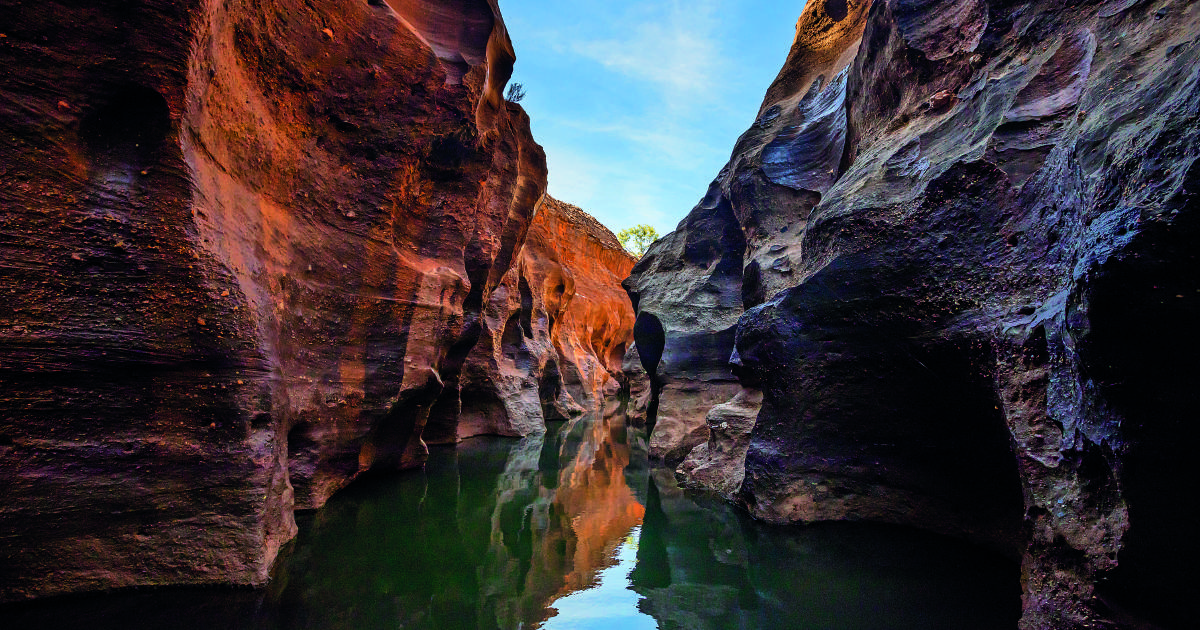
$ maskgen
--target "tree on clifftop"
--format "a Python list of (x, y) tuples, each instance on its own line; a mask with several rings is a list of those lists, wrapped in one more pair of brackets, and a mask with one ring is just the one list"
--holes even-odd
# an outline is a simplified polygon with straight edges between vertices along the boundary
[(509, 85), (506, 96), (506, 100), (512, 103), (518, 103), (525, 97), (526, 93), (522, 84), (520, 83), (513, 83)]
[(639, 258), (644, 254), (646, 250), (659, 236), (654, 227), (644, 224), (640, 224), (636, 226), (622, 230), (617, 234), (617, 238), (628, 251)]

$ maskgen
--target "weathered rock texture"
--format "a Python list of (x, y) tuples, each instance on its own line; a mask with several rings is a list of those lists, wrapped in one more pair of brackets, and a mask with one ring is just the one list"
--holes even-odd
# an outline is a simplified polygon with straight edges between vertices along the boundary
[[(91, 589), (153, 584), (262, 584), (280, 546), (295, 534), (293, 508), (315, 508), (365, 470), (413, 466), (423, 461), (430, 411), (462, 407), (464, 368), (477, 340), (490, 337), (497, 294), (573, 278), (577, 286), (611, 284), (581, 299), (535, 297), (546, 315), (523, 329), (553, 348), (565, 389), (582, 405), (604, 386), (633, 315), (605, 312), (618, 288), (608, 277), (623, 264), (604, 247), (567, 255), (555, 248), (588, 242), (578, 219), (547, 213), (525, 253), (521, 251), (547, 181), (544, 159), (521, 108), (501, 98), (515, 58), (495, 1), (174, 0), (51, 2), (0, 1), (0, 180), (0, 431), (0, 601)], [(558, 386), (538, 365), (506, 377)], [(541, 419), (514, 408), (509, 423), (528, 433)]]
[(742, 311), (739, 289), (745, 240), (724, 197), (715, 189), (676, 230), (660, 240), (644, 255), (624, 284), (637, 311), (634, 331), (636, 351), (650, 383), (650, 397), (646, 404), (651, 437), (650, 456), (676, 463), (694, 447), (709, 438), (705, 417), (709, 408), (732, 397), (740, 388), (728, 365), (736, 324)]
[(435, 417), (449, 420), (427, 427), (427, 439), (455, 440), (482, 434), (521, 436), (542, 430), (546, 420), (564, 419), (600, 409), (605, 395), (613, 395), (621, 388), (622, 360), (632, 340), (633, 310), (620, 284), (636, 263), (607, 228), (578, 208), (547, 196), (538, 210), (517, 261), (491, 295), (482, 319), (483, 334), (468, 359), (462, 375), (461, 409)]
[[(704, 382), (730, 361), (746, 391), (710, 413), (711, 439), (680, 468), (690, 482), (727, 492), (759, 517), (780, 522), (859, 519), (911, 524), (998, 545), (1023, 558), (1023, 628), (1089, 628), (1152, 622), (1173, 628), (1191, 624), (1187, 594), (1200, 554), (1185, 515), (1195, 511), (1198, 472), (1186, 462), (1198, 436), (1195, 422), (1200, 276), (1190, 245), (1200, 234), (1200, 4), (1185, 1), (1025, 2), (970, 0), (813, 1), (806, 6), (791, 53), (758, 114), (704, 200), (675, 231), (651, 248), (626, 284), (638, 305), (637, 345), (644, 358), (652, 341), (666, 347), (657, 376), (663, 382)], [(736, 330), (736, 343), (691, 344), (693, 334), (716, 342), (718, 330)], [(763, 401), (747, 441), (743, 436), (756, 389)], [(687, 414), (694, 419), (710, 411), (693, 395)], [(663, 383), (659, 414), (674, 413)]]

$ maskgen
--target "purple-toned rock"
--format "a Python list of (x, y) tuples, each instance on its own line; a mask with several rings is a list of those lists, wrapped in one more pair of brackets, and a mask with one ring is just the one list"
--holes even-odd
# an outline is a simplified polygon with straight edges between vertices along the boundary
[[(713, 333), (742, 309), (730, 355), (690, 351), (668, 371), (671, 382), (699, 382), (729, 360), (748, 393), (708, 412), (710, 437), (679, 469), (685, 481), (730, 495), (758, 517), (774, 521), (876, 520), (917, 526), (993, 545), (1023, 562), (1023, 628), (1184, 627), (1191, 621), (1186, 592), (1200, 549), (1185, 516), (1197, 508), (1192, 489), (1200, 480), (1187, 455), (1198, 437), (1194, 422), (1199, 268), (1190, 246), (1200, 235), (1200, 46), (1200, 6), (1187, 1), (1094, 3), (878, 0), (874, 2), (809, 2), (786, 65), (701, 206), (650, 250), (627, 282), (642, 318), (654, 315), (677, 357), (689, 331)], [(752, 414), (742, 483), (734, 490), (736, 461)], [(761, 411), (744, 404), (753, 391), (762, 391)]]

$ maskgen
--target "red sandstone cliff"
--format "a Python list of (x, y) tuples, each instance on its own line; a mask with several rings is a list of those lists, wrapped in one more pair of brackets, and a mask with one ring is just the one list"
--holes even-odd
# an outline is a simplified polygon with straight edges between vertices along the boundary
[[(190, 583), (262, 584), (281, 545), (294, 535), (293, 508), (315, 508), (362, 471), (418, 465), (426, 452), (423, 436), (445, 434), (458, 406), (464, 365), (479, 339), (491, 340), (493, 306), (518, 277), (538, 290), (539, 317), (529, 332), (554, 342), (558, 371), (590, 397), (607, 380), (609, 344), (624, 343), (631, 314), (614, 314), (578, 295), (569, 300), (543, 294), (551, 274), (586, 286), (593, 276), (546, 237), (558, 226), (547, 214), (522, 253), (546, 181), (545, 156), (530, 135), (524, 111), (500, 97), (515, 57), (494, 0), (364, 2), (209, 0), (74, 3), (3, 0), (0, 48), (0, 286), (0, 541), (0, 601), (119, 586)], [(561, 244), (588, 242), (566, 226)]]
[(462, 380), (462, 409), (434, 410), (438, 434), (428, 438), (447, 442), (481, 434), (524, 435), (541, 430), (546, 419), (561, 419), (599, 408), (603, 394), (616, 394), (624, 351), (632, 342), (633, 309), (620, 284), (637, 262), (604, 226), (578, 208), (547, 196), (538, 210), (516, 264), (502, 279), (484, 310), (483, 335), (467, 361)]

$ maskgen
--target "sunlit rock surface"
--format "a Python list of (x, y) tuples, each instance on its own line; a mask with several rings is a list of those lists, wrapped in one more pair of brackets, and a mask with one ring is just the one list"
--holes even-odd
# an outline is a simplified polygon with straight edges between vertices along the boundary
[(750, 437), (762, 404), (763, 395), (761, 391), (746, 387), (729, 401), (712, 407), (704, 420), (710, 431), (708, 440), (692, 449), (678, 469), (686, 485), (712, 490), (724, 496), (731, 496), (740, 489), (744, 479), (746, 454), (749, 447)]
[[(1189, 626), (1188, 577), (1200, 557), (1187, 515), (1195, 510), (1198, 472), (1186, 462), (1197, 433), (1194, 417), (1200, 293), (1195, 255), (1200, 192), (1200, 5), (1188, 1), (1063, 3), (968, 0), (812, 1), (805, 8), (791, 53), (752, 126), (703, 200), (674, 232), (653, 245), (626, 284), (638, 307), (637, 346), (644, 360), (652, 340), (664, 351), (646, 365), (658, 381), (660, 419), (680, 416), (671, 383), (705, 383), (710, 396), (738, 390), (721, 371), (729, 364), (745, 389), (727, 406), (714, 407), (694, 392), (682, 404), (690, 420), (708, 415), (710, 436), (680, 470), (686, 481), (721, 491), (771, 521), (873, 520), (915, 525), (987, 543), (1023, 558), (1024, 628), (1083, 628), (1149, 623)], [(744, 402), (757, 390), (763, 397), (745, 448), (744, 481), (731, 493), (748, 409)]]
[[(551, 406), (566, 416), (612, 388), (633, 319), (618, 283), (633, 263), (577, 218), (549, 201), (533, 221), (546, 181), (545, 160), (521, 108), (501, 98), (515, 57), (495, 1), (435, 1), (229, 0), (64, 3), (2, 0), (0, 55), (0, 298), (0, 545), (0, 601), (91, 589), (166, 584), (263, 584), (277, 552), (295, 533), (293, 508), (316, 508), (362, 472), (417, 466), (425, 457), (426, 424), (437, 438), (475, 432), (529, 432), (542, 422), (539, 387), (555, 392)], [(514, 371), (496, 387), (532, 388), (498, 424), (448, 421), (476, 374), (464, 369), (478, 341), (499, 342), (524, 280), (530, 284), (535, 306), (522, 332), (534, 335), (557, 370)]]
[(547, 196), (539, 207), (518, 258), (485, 305), (481, 337), (464, 366), (460, 408), (435, 408), (426, 432), (426, 441), (453, 441), (481, 434), (521, 436), (544, 430), (546, 420), (564, 419), (597, 410), (622, 387), (622, 360), (632, 342), (633, 310), (620, 284), (636, 263), (607, 228), (578, 208)]

